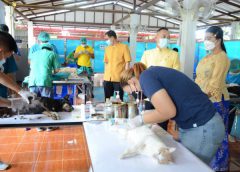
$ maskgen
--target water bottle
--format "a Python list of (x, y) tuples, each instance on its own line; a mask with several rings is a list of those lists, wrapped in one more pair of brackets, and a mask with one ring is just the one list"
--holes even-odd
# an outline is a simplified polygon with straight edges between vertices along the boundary
[(123, 101), (123, 102), (128, 103), (130, 102), (129, 99), (128, 93), (124, 92)]
[(91, 118), (91, 115), (92, 103), (91, 101), (87, 101), (85, 105), (85, 118), (87, 119)]
[(109, 98), (107, 98), (105, 103), (104, 112), (104, 117), (105, 119), (109, 119), (113, 117), (113, 110), (111, 100), (110, 102)]

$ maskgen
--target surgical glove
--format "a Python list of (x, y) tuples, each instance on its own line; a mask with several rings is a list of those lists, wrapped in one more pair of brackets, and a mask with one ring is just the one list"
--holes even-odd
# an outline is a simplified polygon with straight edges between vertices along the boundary
[(25, 101), (29, 104), (30, 102), (30, 100), (34, 100), (36, 97), (36, 95), (35, 94), (28, 91), (21, 90), (21, 91), (18, 92), (18, 93), (23, 99)]
[(144, 124), (143, 117), (142, 115), (139, 115), (129, 120), (128, 124), (131, 129), (141, 126)]
[(83, 52), (88, 55), (91, 54), (86, 50)]
[(78, 51), (78, 56), (83, 54), (85, 52), (81, 51), (79, 53)]
[(26, 104), (26, 102), (22, 99), (24, 98), (12, 98), (14, 99), (9, 99), (9, 100), (11, 103), (11, 107), (10, 107), (13, 111), (17, 112), (16, 111), (23, 109), (23, 108)]

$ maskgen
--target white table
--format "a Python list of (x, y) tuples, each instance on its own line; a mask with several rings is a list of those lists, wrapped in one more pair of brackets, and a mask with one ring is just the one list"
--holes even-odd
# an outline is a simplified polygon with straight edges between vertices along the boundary
[(12, 127), (26, 127), (45, 126), (52, 126), (71, 125), (81, 125), (83, 122), (93, 120), (95, 119), (86, 118), (86, 116), (83, 110), (81, 110), (81, 106), (72, 106), (74, 107), (74, 111), (70, 112), (59, 112), (60, 120), (53, 120), (52, 118), (48, 117), (43, 114), (33, 114), (17, 115), (13, 116), (9, 118), (0, 118), (0, 128), (7, 127), (7, 128)]
[(214, 172), (206, 165), (194, 155), (179, 143), (173, 140), (171, 137), (167, 136), (162, 137), (162, 140), (170, 147), (176, 147), (176, 150), (173, 154), (174, 164), (163, 165), (159, 164), (151, 158), (141, 155), (123, 160), (119, 158), (122, 153), (128, 146), (127, 142), (120, 137), (116, 132), (110, 131), (110, 128), (108, 122), (98, 123), (84, 122), (84, 128), (88, 146), (92, 164), (92, 171), (97, 172)]

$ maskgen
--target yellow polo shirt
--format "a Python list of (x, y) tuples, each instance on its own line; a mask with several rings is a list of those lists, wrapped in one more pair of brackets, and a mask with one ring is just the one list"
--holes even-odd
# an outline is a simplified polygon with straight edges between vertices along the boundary
[[(91, 59), (90, 55), (86, 54), (82, 54), (78, 56), (77, 63), (79, 66), (91, 67)], [(94, 53), (94, 49), (90, 46), (83, 47), (82, 45), (81, 45), (77, 47), (75, 51), (75, 53), (77, 53), (81, 51), (87, 51), (92, 54)]]
[(158, 49), (160, 48), (154, 48), (156, 49), (146, 50), (144, 53), (141, 59), (141, 62), (144, 63), (147, 67), (147, 68), (151, 66), (161, 66), (170, 68), (178, 70), (180, 70), (180, 61), (178, 55), (178, 53), (170, 49), (166, 48)]
[(104, 79), (105, 81), (120, 82), (120, 76), (121, 72), (125, 70), (125, 67), (126, 63), (130, 62), (131, 60), (130, 52), (128, 46), (124, 44), (120, 43), (115, 44), (117, 45), (111, 45), (106, 47), (105, 49), (104, 60), (105, 66), (104, 75)]

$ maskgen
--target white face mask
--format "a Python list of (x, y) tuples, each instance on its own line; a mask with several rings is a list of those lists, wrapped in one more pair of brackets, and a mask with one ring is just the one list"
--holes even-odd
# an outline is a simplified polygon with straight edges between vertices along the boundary
[(159, 47), (162, 48), (167, 48), (169, 41), (169, 39), (165, 38), (160, 38), (158, 44)]
[(110, 44), (111, 46), (112, 44), (110, 40), (107, 40), (106, 43), (109, 47)]
[(205, 48), (207, 51), (212, 50), (214, 49), (216, 45), (215, 44), (214, 42), (207, 40), (205, 40), (204, 43)]
[(4, 70), (4, 66), (3, 65), (6, 61), (6, 59), (4, 57), (1, 61), (0, 59), (0, 71), (3, 72)]
[(4, 52), (1, 52), (2, 57), (0, 61), (0, 67), (4, 66), (3, 65), (6, 61), (5, 57), (4, 56)]

